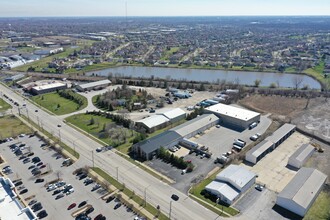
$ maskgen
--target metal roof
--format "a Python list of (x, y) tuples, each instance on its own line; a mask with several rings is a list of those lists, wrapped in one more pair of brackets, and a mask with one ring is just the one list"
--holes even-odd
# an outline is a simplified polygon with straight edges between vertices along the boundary
[(291, 200), (303, 208), (307, 209), (314, 200), (314, 197), (317, 196), (320, 189), (323, 185), (327, 177), (326, 175), (316, 169), (303, 167), (299, 170), (295, 176), (287, 185), (278, 195), (278, 197), (286, 198)]
[(85, 89), (92, 88), (98, 86), (102, 86), (106, 84), (110, 84), (111, 82), (110, 80), (106, 79), (107, 80), (103, 80), (89, 83), (78, 85), (81, 89)]
[(246, 157), (249, 157), (247, 156), (251, 155), (256, 158), (266, 151), (274, 145), (274, 143), (266, 140), (264, 140), (258, 144), (251, 149), (246, 153)]
[(228, 200), (233, 201), (239, 194), (240, 193), (233, 188), (227, 184), (222, 182), (214, 181), (210, 182), (205, 188), (207, 190), (211, 191), (215, 191), (227, 198)]
[(166, 131), (162, 133), (149, 139), (148, 139), (136, 144), (140, 147), (140, 149), (143, 151), (148, 154), (158, 149), (162, 146), (166, 148), (169, 145), (175, 141), (178, 141), (183, 138), (180, 135), (173, 131)]
[(216, 178), (217, 180), (230, 183), (231, 184), (235, 187), (239, 187), (238, 190), (240, 190), (256, 176), (256, 174), (243, 167), (244, 166), (235, 165), (231, 164), (233, 165), (230, 165), (217, 175)]
[(60, 87), (65, 86), (67, 85), (62, 83), (56, 82), (56, 83), (52, 83), (38, 86), (33, 87), (33, 89), (38, 91), (48, 89)]
[(212, 113), (217, 114), (225, 115), (229, 117), (239, 119), (244, 121), (248, 121), (255, 117), (259, 116), (261, 114), (256, 112), (241, 108), (223, 104), (219, 103), (206, 108), (204, 109), (207, 111)]
[(157, 115), (162, 115), (168, 118), (169, 119), (173, 119), (180, 116), (185, 115), (186, 115), (185, 111), (183, 111), (183, 110), (179, 108), (174, 108), (176, 109), (166, 110), (167, 111), (157, 113)]
[(199, 129), (208, 125), (209, 124), (219, 120), (219, 118), (213, 114), (204, 114), (200, 116), (199, 116), (194, 119), (191, 120), (172, 129), (171, 130), (175, 131), (183, 137)]
[(142, 119), (138, 121), (137, 122), (137, 123), (141, 123), (145, 125), (146, 127), (151, 128), (152, 128), (165, 123), (170, 121), (169, 120), (169, 119), (162, 115), (152, 115), (152, 116)]
[(291, 131), (295, 129), (296, 127), (295, 125), (289, 124), (287, 123), (285, 124), (278, 129), (270, 136), (265, 139), (266, 140), (268, 140), (274, 143), (276, 143), (281, 139), (287, 134)]
[(315, 150), (315, 149), (312, 145), (308, 144), (302, 144), (289, 158), (289, 162), (293, 160), (295, 161), (302, 162), (309, 156), (311, 152)]

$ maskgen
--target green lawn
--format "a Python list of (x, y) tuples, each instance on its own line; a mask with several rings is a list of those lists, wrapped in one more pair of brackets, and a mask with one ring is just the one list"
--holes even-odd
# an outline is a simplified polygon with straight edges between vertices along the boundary
[(163, 56), (159, 59), (162, 60), (169, 60), (169, 59), (173, 54), (179, 50), (179, 47), (171, 47), (170, 50), (165, 50)]
[(12, 108), (9, 104), (2, 99), (0, 97), (0, 112), (5, 111)]
[(87, 99), (79, 94), (74, 94), (78, 96), (79, 96), (84, 100), (84, 104), (80, 107), (78, 104), (71, 100), (62, 97), (58, 94), (56, 92), (52, 93), (44, 94), (32, 97), (32, 100), (43, 107), (57, 115), (62, 115), (71, 113), (84, 108), (87, 106)]
[(316, 78), (318, 80), (324, 83), (326, 83), (326, 79), (324, 78), (323, 73), (325, 65), (325, 63), (326, 62), (322, 61), (318, 65), (313, 68), (306, 69), (304, 72), (305, 73)]
[[(118, 146), (121, 151), (127, 153), (129, 147), (130, 147), (131, 143), (128, 143), (136, 136), (136, 132), (128, 129), (121, 126), (117, 126), (111, 119), (101, 116), (94, 115), (88, 114), (77, 114), (66, 118), (66, 121), (78, 127), (93, 136), (110, 145)], [(106, 132), (103, 132), (104, 128), (106, 128)], [(125, 143), (121, 143), (125, 140), (126, 139)], [(91, 123), (93, 119), (94, 123)]]
[[(204, 197), (201, 193), (202, 190), (205, 189), (206, 185), (207, 185), (213, 181), (218, 173), (219, 172), (217, 172), (212, 175), (198, 184), (195, 185), (191, 188), (190, 193), (195, 196), (205, 201), (210, 205), (205, 207), (210, 208), (215, 207), (215, 202), (214, 202), (211, 200)], [(237, 215), (239, 213), (236, 209), (230, 208), (232, 207), (223, 206), (224, 213), (225, 211), (233, 216)], [(221, 214), (221, 210), (220, 213), (218, 210), (214, 209), (212, 210), (215, 211), (215, 212)], [(217, 208), (221, 209), (222, 207), (221, 205), (217, 205)], [(199, 202), (201, 205), (205, 206), (203, 203)], [(196, 201), (198, 201), (197, 199)]]
[(328, 192), (322, 191), (312, 206), (307, 213), (304, 218), (304, 220), (329, 220), (330, 218), (330, 193)]
[(25, 134), (30, 133), (33, 131), (28, 127), (24, 124), (24, 123), (14, 116), (5, 116), (0, 118), (0, 125), (1, 123), (0, 130), (0, 139), (4, 139), (5, 138), (18, 136), (18, 135), (23, 133)]

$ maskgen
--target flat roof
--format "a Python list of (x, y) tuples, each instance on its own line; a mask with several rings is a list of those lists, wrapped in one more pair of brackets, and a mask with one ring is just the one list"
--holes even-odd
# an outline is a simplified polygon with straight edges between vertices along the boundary
[(21, 209), (25, 208), (20, 205), (18, 199), (12, 197), (15, 196), (10, 188), (10, 185), (6, 184), (7, 179), (0, 177), (0, 217), (5, 220), (7, 219), (24, 220), (28, 220), (33, 219), (33, 217), (29, 217), (28, 213), (22, 212)]
[(241, 108), (223, 104), (219, 103), (206, 108), (204, 109), (215, 114), (219, 114), (228, 116), (230, 117), (239, 119), (244, 121), (248, 121), (251, 119), (260, 115), (260, 113)]
[(83, 89), (92, 88), (97, 86), (101, 86), (106, 84), (110, 84), (111, 82), (110, 80), (106, 79), (107, 80), (102, 80), (88, 83), (79, 85), (78, 86)]
[(301, 162), (302, 162), (309, 156), (311, 152), (315, 150), (315, 149), (312, 145), (308, 144), (304, 144), (300, 146), (289, 158), (289, 163), (291, 160), (295, 160)]
[(167, 146), (175, 141), (179, 141), (182, 137), (180, 135), (173, 131), (166, 131), (162, 133), (149, 139), (147, 139), (141, 142), (136, 144), (136, 145), (140, 147), (141, 150), (148, 154), (158, 149), (162, 146), (166, 148)]
[(157, 113), (157, 115), (163, 115), (169, 119), (173, 119), (180, 116), (185, 115), (186, 115), (185, 111), (184, 111), (180, 108), (176, 108), (174, 109), (168, 110), (161, 112)]
[(239, 194), (240, 193), (227, 184), (222, 182), (217, 181), (213, 181), (204, 188), (208, 190), (216, 191), (220, 194), (221, 194), (227, 198), (228, 200), (233, 201)]
[(48, 84), (35, 86), (34, 85), (33, 89), (38, 91), (48, 89), (60, 87), (65, 86), (67, 85), (59, 82), (57, 82), (55, 83)]
[(215, 115), (213, 114), (204, 114), (202, 115), (197, 117), (191, 120), (172, 129), (171, 129), (179, 134), (183, 137), (205, 126), (218, 120), (220, 119)]
[(254, 173), (242, 166), (236, 165), (231, 164), (216, 176), (216, 179), (221, 181), (225, 181), (231, 184), (236, 187), (237, 186), (241, 188), (242, 188), (256, 176), (256, 174)]
[(307, 209), (313, 201), (315, 196), (317, 196), (320, 189), (323, 185), (326, 180), (327, 176), (321, 172), (315, 169), (311, 168), (307, 168), (303, 167), (297, 173), (294, 177), (287, 185), (278, 195), (278, 197), (289, 199), (304, 208)]
[(285, 124), (275, 131), (272, 135), (267, 137), (265, 140), (268, 140), (274, 143), (276, 143), (291, 131), (295, 129), (296, 127), (295, 125), (286, 123), (287, 124)]
[(169, 122), (169, 119), (162, 115), (152, 115), (152, 116), (142, 119), (136, 122), (138, 123), (142, 123), (149, 128), (152, 128), (167, 122)]
[(251, 149), (245, 154), (248, 155), (253, 155), (256, 159), (259, 156), (274, 145), (274, 143), (270, 141), (264, 140), (258, 144)]

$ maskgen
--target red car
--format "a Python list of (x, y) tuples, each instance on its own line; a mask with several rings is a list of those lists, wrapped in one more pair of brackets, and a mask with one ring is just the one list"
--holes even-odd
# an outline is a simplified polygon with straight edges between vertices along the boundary
[(40, 170), (41, 169), (46, 167), (46, 164), (44, 164), (40, 166)]
[(73, 204), (69, 205), (70, 206), (66, 209), (69, 210), (70, 210), (74, 208), (75, 206), (76, 208), (76, 203), (71, 203)]

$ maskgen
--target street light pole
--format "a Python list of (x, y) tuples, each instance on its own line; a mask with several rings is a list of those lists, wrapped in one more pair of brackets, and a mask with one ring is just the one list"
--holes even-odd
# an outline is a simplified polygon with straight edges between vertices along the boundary
[(118, 168), (120, 167), (116, 167), (116, 179), (118, 182)]
[(92, 157), (93, 169), (94, 167), (94, 151), (92, 149)]
[(145, 188), (144, 195), (144, 199), (145, 203), (144, 206), (148, 205), (147, 204), (147, 191), (148, 187), (152, 186), (150, 185), (149, 185)]
[(172, 203), (173, 201), (171, 199), (170, 204), (170, 208), (169, 215), (169, 219), (171, 220), (171, 216), (172, 208)]

